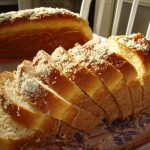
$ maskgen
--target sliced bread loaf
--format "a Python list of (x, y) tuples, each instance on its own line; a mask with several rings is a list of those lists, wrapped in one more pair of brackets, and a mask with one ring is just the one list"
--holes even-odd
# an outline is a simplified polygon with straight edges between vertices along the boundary
[(76, 45), (74, 48), (69, 50), (69, 52), (78, 62), (80, 64), (92, 70), (99, 78), (104, 84), (113, 96), (114, 96), (117, 103), (118, 104), (123, 116), (121, 117), (125, 118), (130, 115), (132, 114), (132, 102), (130, 93), (129, 89), (126, 84), (124, 80), (124, 78), (120, 71), (119, 72), (116, 68), (106, 61), (100, 58), (98, 52), (83, 47), (79, 45)]
[(144, 37), (141, 33), (136, 33), (138, 34), (134, 34), (127, 36), (121, 35), (123, 36), (111, 36), (109, 39), (109, 49), (122, 56), (132, 64), (136, 70), (138, 74), (138, 80), (140, 81), (143, 88), (143, 96), (144, 94), (143, 101), (143, 107), (146, 107), (150, 105), (150, 76), (150, 54), (150, 41), (145, 38)]
[(23, 97), (20, 93), (15, 87), (14, 78), (14, 74), (10, 72), (5, 72), (0, 75), (1, 87), (1, 106), (5, 112), (6, 112), (17, 122), (23, 125), (24, 127), (41, 131), (48, 132), (52, 135), (55, 135), (57, 132), (59, 128), (59, 124), (58, 120), (48, 117), (47, 115), (42, 113), (37, 110), (30, 104), (26, 101), (25, 97)]
[[(25, 128), (25, 127), (15, 122), (11, 117), (11, 116), (4, 112), (3, 108), (2, 108), (0, 104), (0, 149), (3, 150), (18, 150), (20, 146), (19, 142), (20, 144), (21, 142), (21, 145), (26, 141), (34, 136), (35, 132), (34, 130)], [(1, 93), (2, 91), (0, 90), (0, 94), (3, 94)], [(0, 98), (0, 103), (2, 99), (1, 100), (1, 95)]]
[(47, 114), (56, 119), (60, 120), (73, 127), (81, 130), (87, 133), (89, 133), (98, 125), (99, 121), (99, 120), (90, 113), (73, 105), (69, 103), (48, 86), (44, 84), (37, 78), (31, 75), (28, 70), (25, 69), (25, 66), (23, 62), (18, 68), (16, 74), (16, 79), (18, 88), (20, 89), (22, 94), (26, 97), (28, 102), (30, 103), (40, 111)]
[(40, 50), (34, 59), (32, 64), (34, 67), (36, 72), (42, 79), (46, 84), (52, 88), (65, 99), (69, 102), (86, 110), (89, 111), (100, 118), (101, 119), (105, 118), (104, 117), (103, 111), (100, 115), (99, 113), (99, 109), (100, 109), (96, 104), (90, 105), (90, 103), (92, 104), (90, 97), (83, 93), (83, 92), (77, 85), (64, 75), (62, 71), (60, 71), (52, 60), (49, 54), (41, 50), (41, 52)]
[(133, 104), (133, 108), (134, 114), (138, 113), (139, 112), (143, 109), (142, 102), (143, 95), (142, 94), (142, 88), (140, 84), (140, 81), (137, 79), (138, 75), (137, 71), (136, 70), (133, 65), (120, 55), (115, 53), (112, 51), (110, 51), (110, 50), (106, 44), (97, 44), (93, 49), (95, 52), (96, 50), (99, 55), (99, 58), (103, 59), (107, 61), (117, 68), (123, 75), (126, 81), (128, 87), (129, 87), (132, 99)]
[[(102, 118), (102, 114), (104, 119), (105, 117), (104, 110), (99, 106), (96, 103), (93, 98), (98, 89), (101, 88), (101, 84), (99, 84), (99, 80), (90, 70), (85, 68), (85, 67), (80, 66), (74, 59), (70, 57), (68, 53), (64, 48), (60, 47), (59, 47), (52, 53), (51, 58), (52, 60), (56, 66), (58, 70), (64, 74), (72, 81), (85, 93), (82, 94), (87, 94), (89, 98), (86, 106), (89, 111), (93, 114)], [(89, 106), (92, 109), (88, 109)], [(86, 109), (85, 107), (84, 109)]]

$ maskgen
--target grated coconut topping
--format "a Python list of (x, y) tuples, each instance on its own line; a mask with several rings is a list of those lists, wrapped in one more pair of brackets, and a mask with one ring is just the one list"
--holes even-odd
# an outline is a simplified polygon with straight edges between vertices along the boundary
[(29, 9), (17, 11), (13, 11), (6, 13), (1, 13), (0, 16), (0, 23), (6, 22), (8, 21), (13, 22), (18, 19), (24, 18), (30, 20), (35, 20), (46, 17), (54, 15), (56, 15), (56, 16), (60, 14), (62, 15), (66, 15), (75, 17), (77, 19), (81, 19), (83, 20), (79, 14), (71, 12), (71, 11), (65, 9), (53, 8), (39, 7), (41, 8)]
[[(137, 51), (143, 51), (145, 55), (149, 55), (148, 54), (150, 50), (150, 41), (148, 40), (140, 34), (141, 35), (137, 34), (132, 34), (128, 36), (111, 36), (120, 43), (126, 46), (127, 47)], [(139, 35), (139, 37), (137, 37), (137, 39), (134, 38)]]

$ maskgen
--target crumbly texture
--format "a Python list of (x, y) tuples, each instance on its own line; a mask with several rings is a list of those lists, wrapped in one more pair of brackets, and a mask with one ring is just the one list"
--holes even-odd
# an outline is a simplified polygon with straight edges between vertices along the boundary
[[(17, 19), (24, 18), (30, 20), (35, 20), (50, 16), (54, 15), (58, 16), (56, 15), (68, 15), (76, 18), (77, 19), (81, 19), (81, 16), (79, 14), (71, 12), (65, 9), (52, 8), (40, 7), (41, 8), (30, 9), (17, 11), (7, 12), (9, 13), (4, 13), (0, 14), (0, 23), (6, 22), (8, 21), (13, 22), (17, 20)], [(82, 20), (84, 20), (83, 18)]]
[(11, 138), (10, 139), (16, 138), (20, 139), (18, 138), (22, 138), (30, 136), (34, 134), (34, 130), (28, 129), (18, 124), (13, 120), (11, 119), (11, 115), (10, 117), (7, 113), (6, 114), (0, 106), (0, 115), (1, 113), (0, 118), (0, 137), (2, 137), (7, 139)]
[(150, 91), (149, 86), (150, 82), (149, 84), (150, 66), (150, 40), (146, 39), (141, 33), (137, 33), (127, 36), (123, 35), (119, 36), (113, 36), (109, 38), (109, 48), (113, 51), (119, 54), (129, 61), (134, 67), (136, 70), (138, 74), (138, 79), (142, 87), (142, 91), (143, 99), (142, 98), (143, 103), (143, 107), (147, 107), (148, 106), (150, 102), (149, 95)]
[[(102, 44), (102, 52), (101, 49), (94, 50), (87, 49), (79, 45), (75, 45), (77, 46), (75, 47), (69, 51), (74, 57), (78, 62), (80, 64), (91, 69), (92, 71), (96, 73), (96, 74), (99, 78), (104, 84), (107, 88), (108, 90), (115, 98), (120, 107), (119, 107), (124, 117), (125, 118), (131, 114), (132, 112), (132, 104), (130, 92), (125, 82), (124, 81), (123, 75), (113, 66), (108, 62), (104, 60), (101, 57), (104, 53), (105, 55), (109, 53)], [(123, 94), (118, 95), (118, 93), (123, 93), (123, 88), (126, 90), (126, 101), (124, 101)], [(108, 75), (109, 73), (109, 77)], [(110, 77), (111, 75), (111, 79)], [(124, 92), (125, 94), (125, 90)]]
[[(36, 57), (34, 57), (32, 65), (34, 67), (37, 74), (46, 80), (47, 80), (51, 73), (57, 71), (57, 68), (56, 68), (54, 63), (53, 62), (50, 57), (50, 55), (48, 55), (45, 51), (41, 50), (37, 53)], [(52, 84), (55, 84), (56, 80), (55, 82), (54, 80)], [(63, 73), (59, 72), (61, 76), (61, 74)], [(57, 77), (53, 78), (56, 79), (57, 79)]]
[(137, 33), (139, 34), (132, 34), (128, 36), (112, 36), (112, 38), (113, 38), (119, 42), (120, 43), (126, 46), (127, 47), (132, 49), (136, 51), (140, 51), (144, 52), (145, 55), (148, 55), (150, 50), (150, 41), (145, 38), (141, 33)]

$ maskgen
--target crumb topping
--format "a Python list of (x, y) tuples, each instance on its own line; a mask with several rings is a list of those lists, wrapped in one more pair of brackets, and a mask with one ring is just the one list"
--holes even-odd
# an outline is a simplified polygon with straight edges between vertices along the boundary
[(34, 66), (37, 73), (43, 78), (47, 79), (47, 78), (50, 74), (51, 72), (55, 70), (53, 66), (52, 65), (52, 61), (49, 60), (51, 60), (50, 56), (47, 55), (49, 54), (45, 54), (47, 53), (43, 51), (39, 51), (36, 56), (35, 58), (34, 56), (33, 62), (33, 66)]
[(23, 83), (21, 87), (21, 90), (24, 94), (24, 92), (29, 93), (40, 93), (39, 86), (39, 84), (34, 81), (36, 80), (32, 79), (28, 79), (24, 82)]
[(94, 48), (96, 45), (101, 43), (101, 39), (97, 38), (95, 39), (93, 39), (84, 44), (83, 47), (90, 50)]
[(74, 48), (69, 50), (69, 54), (73, 56), (77, 61), (80, 64), (84, 67), (91, 69), (98, 75), (100, 75), (107, 70), (107, 69), (111, 64), (105, 60), (107, 59), (105, 58), (110, 57), (107, 55), (111, 54), (105, 46), (101, 44), (99, 44), (97, 48), (95, 44), (95, 47), (91, 49), (87, 49), (83, 47), (78, 45), (79, 46), (74, 47)]
[(18, 66), (15, 76), (15, 86), (17, 87), (18, 91), (20, 91), (23, 96), (28, 99), (28, 98), (36, 105), (39, 100), (44, 103), (45, 98), (48, 94), (48, 91), (43, 88), (38, 81), (39, 80), (35, 77), (26, 72), (26, 69), (24, 69), (25, 65), (23, 62), (22, 64)]
[(103, 64), (104, 62), (104, 61), (100, 59), (99, 55), (96, 51), (92, 50), (91, 50), (84, 48), (83, 47), (78, 45), (79, 46), (74, 47), (74, 48), (69, 50), (69, 54), (75, 58), (78, 62), (80, 64), (87, 67), (89, 64)]
[(56, 16), (60, 14), (62, 15), (66, 15), (75, 17), (77, 19), (81, 19), (83, 20), (79, 14), (77, 14), (65, 9), (53, 8), (39, 7), (41, 8), (29, 9), (17, 11), (14, 11), (6, 13), (4, 13), (0, 14), (0, 23), (8, 21), (13, 22), (18, 19), (23, 18), (30, 20), (35, 20), (43, 18), (49, 16), (56, 15)]
[(143, 51), (145, 55), (148, 55), (150, 50), (150, 41), (145, 38), (141, 33), (136, 33), (138, 34), (132, 34), (128, 36), (111, 36), (120, 43), (126, 46), (127, 47), (132, 49), (136, 51)]
[(98, 55), (99, 58), (103, 59), (107, 59), (107, 57), (108, 57), (114, 53), (115, 52), (110, 51), (107, 47), (106, 44), (101, 44), (103, 43), (95, 45), (95, 47), (93, 49), (94, 53)]
[(77, 62), (73, 60), (65, 49), (61, 47), (57, 48), (52, 54), (51, 57), (58, 68), (60, 70), (63, 72), (65, 73), (63, 74), (69, 74), (67, 75), (71, 74), (75, 73), (75, 72), (78, 67), (79, 66)]

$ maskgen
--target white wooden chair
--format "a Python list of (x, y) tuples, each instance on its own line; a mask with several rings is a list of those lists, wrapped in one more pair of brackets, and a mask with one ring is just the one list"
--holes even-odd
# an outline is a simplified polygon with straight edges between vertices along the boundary
[[(100, 29), (102, 25), (102, 20), (103, 14), (105, 7), (105, 5), (104, 5), (106, 1), (104, 0), (100, 0), (100, 2), (98, 7), (98, 11), (97, 18), (94, 20), (96, 20), (94, 25), (93, 32), (97, 34), (99, 34)], [(132, 6), (131, 9), (129, 18), (127, 27), (126, 31), (126, 35), (128, 35), (132, 33), (132, 30), (136, 14), (139, 2), (139, 0), (133, 0)], [(118, 0), (117, 3), (115, 14), (114, 18), (113, 23), (111, 34), (114, 35), (118, 34), (117, 33), (118, 26), (121, 12), (123, 3), (123, 0)], [(82, 3), (80, 11), (80, 15), (84, 17), (86, 20), (88, 17), (89, 11), (91, 2), (93, 1), (91, 0), (83, 0)], [(146, 38), (150, 39), (150, 20), (149, 23), (148, 28), (146, 34)], [(98, 1), (99, 1), (99, 0), (95, 0)]]

